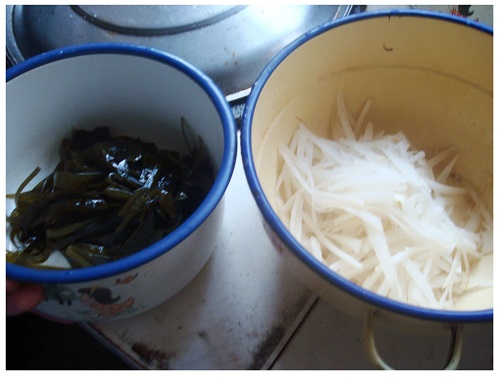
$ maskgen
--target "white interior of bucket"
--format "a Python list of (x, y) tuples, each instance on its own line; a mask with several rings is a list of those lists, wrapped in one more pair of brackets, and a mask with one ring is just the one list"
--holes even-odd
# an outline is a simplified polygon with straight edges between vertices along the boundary
[[(491, 35), (461, 24), (431, 18), (403, 16), (373, 18), (338, 26), (308, 41), (288, 56), (271, 75), (260, 95), (254, 114), (252, 129), (252, 148), (259, 180), (270, 203), (274, 206), (273, 192), (280, 167), (276, 146), (279, 141), (287, 144), (298, 125), (303, 121), (317, 134), (328, 137), (333, 117), (336, 113), (336, 99), (341, 78), (346, 103), (350, 111), (357, 115), (368, 98), (374, 100), (368, 118), (373, 121), (375, 129), (390, 133), (403, 131), (415, 147), (431, 154), (452, 145), (458, 147), (460, 156), (454, 169), (478, 191), (486, 184), (491, 186), (491, 194), (486, 205), (492, 212), (493, 204), (493, 39)], [(492, 288), (463, 295), (456, 307), (457, 310), (475, 310), (492, 308)], [(493, 279), (492, 257), (487, 257), (475, 266), (473, 273), (485, 279)]]
[(32, 70), (8, 82), (6, 89), (7, 111), (6, 129), (7, 193), (13, 192), (37, 165), (43, 168), (36, 181), (53, 168), (58, 160), (58, 150), (62, 137), (71, 137), (71, 130), (77, 128), (92, 129), (98, 126), (109, 126), (112, 134), (139, 137), (143, 140), (153, 142), (159, 147), (178, 150), (185, 153), (187, 151), (181, 127), (181, 117), (185, 118), (192, 137), (201, 136), (211, 154), (216, 169), (221, 165), (224, 148), (223, 130), (219, 114), (208, 94), (185, 73), (161, 62), (137, 56), (114, 54), (96, 54), (61, 60)]

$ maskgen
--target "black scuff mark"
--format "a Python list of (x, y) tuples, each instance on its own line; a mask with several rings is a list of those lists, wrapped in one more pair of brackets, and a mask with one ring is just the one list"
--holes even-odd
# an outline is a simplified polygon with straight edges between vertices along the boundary
[(199, 331), (198, 330), (197, 334), (202, 340), (207, 341), (208, 341), (208, 334), (203, 330)]
[(256, 348), (253, 354), (252, 362), (248, 369), (252, 370), (260, 370), (265, 364), (285, 334), (285, 328), (281, 325), (276, 325), (271, 328), (266, 334), (263, 339)]
[(136, 342), (131, 346), (131, 350), (136, 353), (140, 360), (146, 363), (150, 367), (156, 369), (169, 369), (169, 364), (170, 360), (176, 353), (166, 353), (159, 350), (153, 349), (141, 342)]

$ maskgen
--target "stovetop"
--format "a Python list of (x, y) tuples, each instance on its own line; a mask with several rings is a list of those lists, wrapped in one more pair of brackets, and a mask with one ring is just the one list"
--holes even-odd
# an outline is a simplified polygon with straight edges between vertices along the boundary
[(231, 100), (245, 96), (264, 66), (279, 50), (305, 32), (321, 24), (349, 14), (353, 6), (333, 5), (260, 5), (238, 6), (234, 5), (200, 6), (195, 5), (167, 6), (109, 6), (97, 5), (69, 6), (59, 5), (53, 6), (15, 5), (6, 7), (7, 16), (6, 31), (8, 59), (14, 64), (40, 53), (74, 44), (98, 42), (113, 42), (137, 44), (155, 48), (174, 54), (192, 64), (207, 74)]

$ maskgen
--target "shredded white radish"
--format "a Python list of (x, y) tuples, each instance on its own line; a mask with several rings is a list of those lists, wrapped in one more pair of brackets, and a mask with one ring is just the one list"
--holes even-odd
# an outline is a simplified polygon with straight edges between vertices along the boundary
[[(493, 252), (493, 220), (476, 193), (466, 184), (459, 184), (453, 180), (453, 169), (458, 157), (457, 148), (451, 147), (426, 160), (424, 151), (414, 150), (404, 134), (387, 135), (375, 133), (373, 124), (366, 119), (373, 101), (368, 100), (356, 119), (349, 111), (340, 91), (337, 100), (338, 121), (332, 127), (332, 140), (319, 137), (302, 124), (296, 130), (289, 145), (280, 144), (278, 150), (284, 164), (278, 178), (275, 192), (278, 214), (293, 234), (313, 256), (344, 277), (365, 288), (390, 298), (419, 306), (437, 309), (453, 309), (455, 300), (468, 288), (470, 268), (483, 256)], [(479, 289), (492, 286), (492, 281), (473, 281), (470, 289)]]

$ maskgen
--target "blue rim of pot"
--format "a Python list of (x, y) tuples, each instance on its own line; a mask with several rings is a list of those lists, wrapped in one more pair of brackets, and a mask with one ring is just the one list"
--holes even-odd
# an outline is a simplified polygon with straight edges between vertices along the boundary
[(222, 162), (212, 187), (200, 206), (181, 224), (167, 236), (146, 248), (136, 253), (118, 260), (97, 266), (76, 269), (60, 270), (47, 270), (37, 269), (6, 263), (6, 277), (16, 280), (46, 284), (76, 283), (105, 278), (134, 269), (147, 263), (166, 253), (180, 243), (190, 235), (206, 220), (216, 207), (224, 195), (234, 170), (237, 152), (237, 130), (234, 118), (230, 108), (222, 92), (211, 79), (198, 69), (189, 63), (171, 54), (152, 48), (122, 43), (91, 43), (79, 45), (70, 46), (46, 52), (28, 59), (8, 69), (6, 78), (7, 83), (17, 77), (38, 67), (62, 60), (85, 55), (108, 54), (116, 54), (136, 56), (157, 61), (181, 71), (199, 85), (210, 98), (220, 117), (223, 129), (224, 147)]
[(458, 311), (423, 308), (400, 302), (384, 297), (360, 287), (347, 279), (335, 273), (311, 255), (290, 233), (273, 210), (260, 184), (254, 163), (251, 146), (252, 142), (252, 122), (254, 113), (260, 94), (265, 86), (267, 81), (283, 60), (299, 47), (319, 35), (341, 25), (352, 23), (376, 17), (388, 17), (399, 16), (435, 18), (443, 21), (462, 24), (493, 36), (493, 28), (471, 20), (448, 14), (422, 10), (395, 9), (397, 10), (384, 10), (364, 13), (348, 16), (319, 26), (301, 36), (281, 50), (265, 67), (254, 84), (248, 97), (242, 119), (241, 134), (241, 152), (245, 173), (253, 196), (266, 222), (277, 236), (292, 253), (312, 271), (330, 284), (359, 299), (376, 307), (407, 316), (435, 321), (454, 322), (487, 322), (493, 320), (493, 309), (470, 311)]

